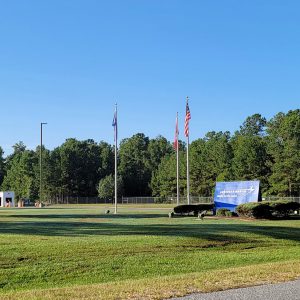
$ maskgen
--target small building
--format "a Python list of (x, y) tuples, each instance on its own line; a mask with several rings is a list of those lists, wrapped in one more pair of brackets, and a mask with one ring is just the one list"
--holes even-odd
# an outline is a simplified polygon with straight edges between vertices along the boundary
[(0, 193), (0, 207), (14, 207), (15, 205), (15, 193), (12, 191), (3, 191), (1, 192)]

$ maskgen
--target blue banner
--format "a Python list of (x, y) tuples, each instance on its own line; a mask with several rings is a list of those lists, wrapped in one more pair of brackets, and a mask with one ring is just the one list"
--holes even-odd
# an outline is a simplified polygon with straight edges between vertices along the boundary
[(237, 182), (217, 182), (214, 196), (214, 200), (216, 209), (222, 208), (226, 208), (234, 211), (237, 205), (250, 202), (259, 202), (259, 187), (260, 181), (239, 181)]

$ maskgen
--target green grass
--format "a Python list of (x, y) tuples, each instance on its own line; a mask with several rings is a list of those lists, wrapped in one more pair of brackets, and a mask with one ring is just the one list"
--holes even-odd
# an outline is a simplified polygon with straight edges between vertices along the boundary
[(212, 219), (206, 218), (202, 221), (192, 217), (168, 219), (167, 212), (171, 210), (166, 205), (157, 210), (157, 206), (149, 206), (146, 210), (140, 207), (128, 206), (121, 207), (118, 215), (104, 215), (105, 206), (90, 206), (64, 207), (37, 209), (0, 209), (0, 295), (20, 291), (61, 287), (71, 287), (79, 285), (107, 284), (140, 280), (152, 280), (203, 273), (207, 274), (232, 268), (252, 266), (259, 271), (258, 265), (295, 262), (300, 262), (300, 220), (260, 221), (251, 221), (235, 219)]

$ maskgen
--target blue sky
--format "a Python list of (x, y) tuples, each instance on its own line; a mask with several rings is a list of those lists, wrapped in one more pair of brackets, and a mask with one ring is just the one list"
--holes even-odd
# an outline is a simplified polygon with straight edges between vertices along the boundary
[(209, 130), (236, 131), (246, 117), (257, 112), (269, 118), (278, 112), (299, 108), (300, 88), (300, 1), (240, 1), (144, 0), (96, 1), (88, 0), (0, 1), (0, 102), (1, 106), (0, 131), (0, 143), (6, 154), (10, 153), (12, 145), (21, 140), (30, 148), (35, 148), (39, 143), (39, 122), (49, 122), (44, 131), (45, 147), (52, 149), (68, 138), (103, 140), (113, 144), (112, 121), (115, 101), (119, 104), (119, 135), (121, 139), (141, 131), (152, 138), (160, 134), (173, 141), (176, 112), (179, 110), (182, 139), (186, 96), (190, 96), (190, 108), (191, 112), (190, 135), (191, 140), (201, 137)]

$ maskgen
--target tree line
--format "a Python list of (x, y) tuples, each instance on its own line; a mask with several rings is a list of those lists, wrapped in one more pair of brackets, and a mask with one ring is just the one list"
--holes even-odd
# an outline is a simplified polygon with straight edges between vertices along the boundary
[[(239, 130), (232, 134), (228, 131), (222, 132), (209, 131), (204, 137), (193, 141), (190, 145), (190, 189), (191, 195), (202, 196), (212, 196), (216, 181), (260, 180), (263, 195), (296, 196), (300, 195), (300, 110), (296, 109), (285, 113), (278, 113), (268, 121), (258, 113), (246, 118)], [(91, 139), (82, 141), (71, 138), (58, 147), (52, 150), (42, 148), (43, 174), (42, 183), (43, 199), (70, 196), (99, 196), (103, 198), (112, 198), (114, 187), (114, 146), (102, 141), (98, 143)], [(118, 151), (119, 195), (128, 196), (157, 196), (164, 197), (176, 195), (176, 154), (171, 142), (161, 136), (151, 139), (141, 132), (121, 141)], [(17, 198), (39, 199), (40, 175), (39, 171), (40, 145), (34, 150), (27, 149), (23, 142), (18, 142), (13, 147), (13, 153), (5, 157), (0, 146), (0, 180), (1, 190), (14, 190)], [(182, 196), (186, 193), (186, 146), (183, 141), (179, 141), (180, 175), (180, 192)]]

